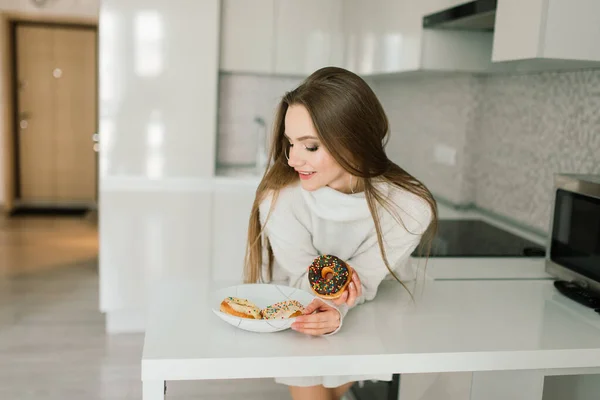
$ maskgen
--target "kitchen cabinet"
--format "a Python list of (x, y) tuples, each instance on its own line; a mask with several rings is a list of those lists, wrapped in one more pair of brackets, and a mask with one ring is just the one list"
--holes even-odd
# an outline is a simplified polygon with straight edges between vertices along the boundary
[[(242, 0), (223, 0), (221, 70), (236, 72), (254, 72), (280, 75), (305, 76), (326, 65), (341, 66), (363, 76), (409, 72), (464, 72), (487, 73), (521, 70), (531, 71), (593, 66), (600, 60), (600, 47), (596, 40), (600, 35), (600, 2), (593, 0), (533, 0), (526, 2), (515, 0), (498, 0), (494, 31), (459, 30), (428, 28), (422, 28), (423, 16), (469, 2), (464, 0), (372, 0), (368, 2), (361, 0), (258, 0), (252, 3)], [(516, 61), (519, 63), (501, 63), (504, 61)]]
[(274, 45), (275, 41), (274, 22), (275, 0), (222, 0), (221, 23), (221, 40), (220, 69), (227, 72), (268, 73), (274, 72)]
[(276, 0), (275, 5), (275, 73), (285, 75), (298, 75), (305, 76), (324, 66), (341, 66), (343, 62), (342, 2), (342, 0)]
[(465, 71), (480, 72), (486, 70), (490, 64), (492, 36), (490, 32), (475, 32), (423, 30), (422, 17), (427, 13), (458, 4), (463, 0), (430, 0), (426, 2), (417, 2), (410, 0), (375, 0), (368, 2), (361, 0), (258, 0), (252, 3), (242, 0), (222, 0), (221, 52), (220, 67), (221, 71), (259, 73), (295, 76), (306, 76), (323, 66), (341, 66), (363, 76), (392, 73), (418, 71)]
[(489, 32), (434, 30), (422, 28), (422, 18), (426, 14), (464, 2), (456, 0), (432, 0), (421, 2), (406, 0), (374, 0), (368, 3), (360, 0), (346, 0), (344, 4), (345, 67), (363, 76), (404, 72), (455, 71), (481, 72), (487, 70), (491, 62), (491, 50), (493, 34)]
[(374, 5), (360, 0), (345, 0), (343, 5), (342, 16), (343, 23), (344, 45), (345, 49), (344, 56), (343, 67), (351, 71), (361, 75), (368, 75), (373, 73), (379, 69), (380, 59), (382, 58), (380, 41), (383, 30), (382, 28), (383, 24), (377, 24), (377, 18), (381, 17), (379, 4)]
[(100, 232), (100, 310), (106, 314), (106, 329), (108, 333), (139, 332), (145, 329), (145, 314), (155, 285), (166, 277), (200, 281), (210, 275), (211, 257), (211, 215), (212, 197), (209, 191), (174, 190), (132, 190), (104, 190), (99, 214)]
[(600, 45), (598, 41), (600, 37), (600, 3), (596, 0), (532, 0), (524, 2), (520, 0), (499, 0), (497, 6), (492, 61), (509, 61), (534, 59), (594, 61), (600, 61)]
[(343, 59), (342, 0), (258, 0), (250, 2), (246, 0), (222, 0), (220, 70), (230, 72), (276, 74), (280, 75), (305, 76), (324, 66), (336, 65), (341, 66)]
[(256, 187), (249, 185), (233, 186), (216, 189), (213, 194), (212, 243), (212, 279), (228, 281), (237, 280), (242, 281), (244, 261), (246, 247), (249, 218), (255, 195)]
[(193, 280), (205, 278), (210, 272), (210, 229), (212, 197), (203, 186), (203, 182), (214, 177), (218, 83), (220, 0), (180, 1), (175, 8), (171, 2), (138, 0), (103, 0), (100, 14), (99, 47), (99, 133), (100, 141), (99, 162), (100, 309), (106, 316), (108, 333), (143, 331), (146, 308), (153, 285), (167, 276)]
[(345, 68), (363, 76), (394, 72), (406, 69), (416, 69), (417, 48), (415, 40), (417, 36), (406, 23), (410, 21), (409, 10), (405, 1), (376, 0), (369, 2), (358, 0), (344, 0), (343, 19), (345, 50), (344, 61)]

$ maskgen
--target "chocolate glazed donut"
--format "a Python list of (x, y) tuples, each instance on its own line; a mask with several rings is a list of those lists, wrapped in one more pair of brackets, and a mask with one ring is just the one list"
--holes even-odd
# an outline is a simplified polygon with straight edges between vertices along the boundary
[(321, 255), (315, 259), (309, 268), (308, 277), (312, 289), (317, 296), (327, 299), (335, 299), (340, 297), (350, 282), (351, 282), (352, 274), (351, 270), (346, 263), (337, 257), (332, 255)]

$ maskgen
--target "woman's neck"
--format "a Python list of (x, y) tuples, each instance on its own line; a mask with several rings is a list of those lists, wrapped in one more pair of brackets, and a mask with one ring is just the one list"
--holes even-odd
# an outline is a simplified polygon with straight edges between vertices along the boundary
[(360, 193), (364, 191), (364, 184), (362, 183), (362, 179), (351, 175), (349, 173), (344, 176), (334, 181), (327, 185), (329, 187), (339, 192), (346, 194), (355, 194)]

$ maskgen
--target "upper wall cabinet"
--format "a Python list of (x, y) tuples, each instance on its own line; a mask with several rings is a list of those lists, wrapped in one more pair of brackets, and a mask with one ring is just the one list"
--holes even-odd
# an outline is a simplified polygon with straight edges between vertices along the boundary
[(498, 0), (496, 14), (493, 53), (492, 57), (493, 61), (507, 61), (537, 59), (594, 61), (600, 61), (600, 0)]
[[(480, 0), (476, 2), (459, 0), (223, 0), (221, 70), (243, 72), (273, 73), (282, 75), (305, 76), (326, 65), (342, 66), (363, 76), (417, 71), (464, 72), (488, 73), (521, 70), (569, 69), (584, 66), (596, 66), (600, 58), (600, 0)], [(462, 12), (484, 7), (491, 7), (485, 20), (487, 26), (474, 28), (454, 24), (454, 19), (463, 17)], [(431, 23), (431, 15), (441, 13), (452, 20), (451, 26)]]
[(274, 73), (274, 47), (275, 39), (274, 24), (275, 0), (222, 0), (221, 15), (221, 41), (220, 70), (234, 72), (267, 73)]
[(359, 0), (344, 0), (343, 7), (344, 49), (344, 67), (363, 76), (376, 74), (396, 72), (408, 69), (416, 69), (418, 65), (418, 32), (410, 23), (411, 15), (406, 1), (376, 0), (369, 1)]
[(343, 60), (342, 0), (222, 0), (222, 18), (220, 69), (223, 71), (306, 76), (321, 67), (332, 65), (342, 66)]
[(324, 66), (341, 66), (343, 62), (342, 2), (344, 0), (275, 0), (275, 72), (284, 75), (307, 75)]
[(451, 7), (461, 2), (457, 0), (425, 0), (421, 1), (407, 0), (344, 0), (344, 20), (345, 50), (344, 67), (362, 75), (372, 75), (416, 71), (460, 71), (481, 72), (486, 70), (491, 63), (492, 34), (488, 32), (447, 31), (422, 29), (422, 20), (424, 15), (442, 8)]

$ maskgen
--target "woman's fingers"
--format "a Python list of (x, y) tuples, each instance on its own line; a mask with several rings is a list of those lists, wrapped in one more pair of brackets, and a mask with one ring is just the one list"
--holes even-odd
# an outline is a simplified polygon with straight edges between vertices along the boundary
[(332, 300), (334, 304), (335, 304), (338, 306), (345, 304), (348, 298), (348, 291), (344, 291), (342, 295), (339, 298)]
[(349, 285), (348, 289), (349, 293), (347, 301), (348, 306), (352, 307), (354, 304), (356, 300), (357, 296), (357, 292), (356, 285), (352, 281)]
[[(332, 320), (336, 320), (330, 315), (333, 313), (327, 312), (322, 312), (314, 314), (313, 314), (296, 317), (294, 324), (297, 323), (313, 323), (324, 322)], [(339, 320), (339, 315), (337, 319)], [(336, 314), (338, 314), (337, 311)]]
[(293, 329), (299, 332), (314, 335), (319, 335), (331, 332), (338, 328), (340, 323), (339, 314), (336, 310), (330, 310), (319, 313), (297, 317), (291, 327)]
[(325, 322), (303, 323), (295, 323), (291, 325), (292, 329), (296, 330), (315, 329), (320, 329), (333, 328), (330, 330), (334, 330), (339, 324), (336, 325), (336, 324), (330, 321), (325, 321)]
[(318, 298), (314, 298), (309, 305), (307, 305), (304, 309), (303, 313), (304, 315), (308, 314), (312, 314), (313, 312), (317, 310), (325, 304), (323, 301)]
[(360, 279), (358, 275), (354, 269), (353, 271), (352, 280), (356, 286), (357, 290), (357, 297), (360, 297), (362, 294), (362, 284)]

